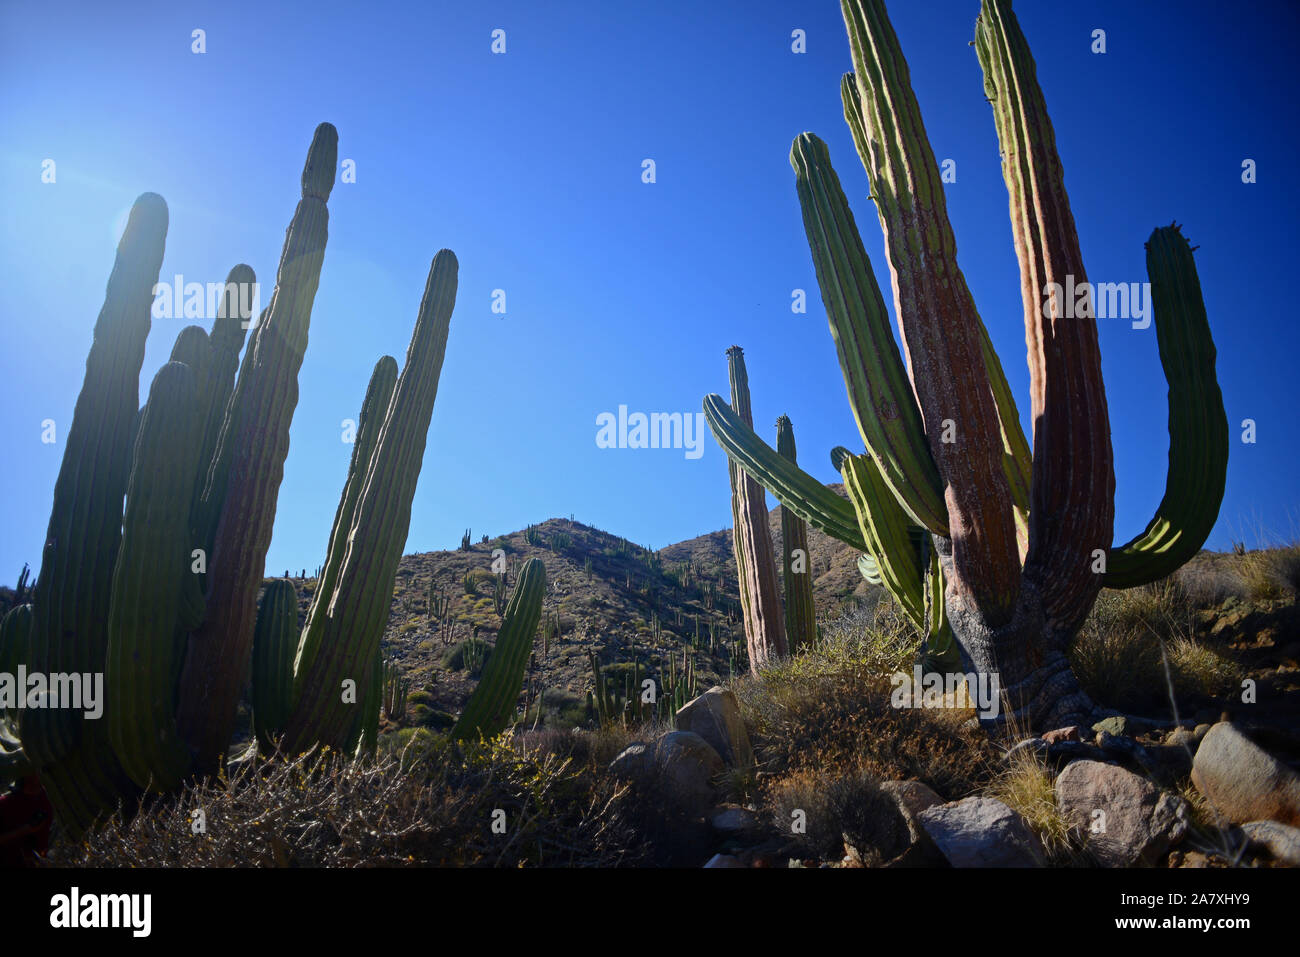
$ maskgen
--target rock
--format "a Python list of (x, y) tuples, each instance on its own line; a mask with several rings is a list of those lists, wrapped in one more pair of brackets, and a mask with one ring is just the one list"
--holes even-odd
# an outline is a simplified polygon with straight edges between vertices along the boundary
[(1138, 775), (1118, 766), (1089, 760), (1071, 762), (1057, 777), (1055, 785), (1058, 807), (1065, 818), (1080, 829), (1086, 838), (1088, 846), (1101, 863), (1115, 867), (1153, 865), (1175, 844), (1185, 836), (1188, 826), (1188, 806), (1181, 798), (1159, 789)]
[[(921, 781), (888, 781), (881, 784), (881, 791), (893, 800), (907, 827), (910, 845), (904, 852), (886, 863), (887, 867), (933, 866), (947, 864), (945, 859), (920, 823), (919, 815), (927, 809), (944, 804), (944, 799)], [(850, 850), (846, 843), (846, 854)]]
[(1014, 755), (1024, 752), (1040, 753), (1046, 751), (1048, 745), (1044, 737), (1033, 737), (1020, 741), (1010, 748), (1003, 756), (1004, 761), (1011, 761)]
[(714, 803), (715, 779), (726, 768), (717, 751), (698, 734), (686, 731), (676, 731), (659, 738), (655, 750), (655, 765), (668, 795), (683, 809), (692, 814), (704, 814)]
[(1193, 736), (1198, 743), (1202, 740), (1212, 727), (1212, 724), (1197, 724), (1193, 730)]
[(710, 815), (710, 823), (714, 830), (725, 835), (736, 835), (760, 830), (762, 825), (758, 815), (746, 808), (736, 805), (727, 805), (718, 808)]
[(1300, 825), (1300, 776), (1254, 743), (1232, 724), (1220, 721), (1207, 732), (1196, 753), (1191, 776), (1192, 782), (1207, 799), (1212, 812), (1217, 812), (1233, 823), (1266, 820), (1277, 821), (1294, 827)]
[(623, 750), (609, 765), (609, 770), (616, 778), (641, 783), (645, 782), (652, 776), (655, 769), (655, 747), (653, 743), (635, 742)]
[(734, 767), (751, 767), (754, 760), (751, 744), (740, 713), (739, 704), (734, 692), (716, 686), (686, 703), (676, 714), (676, 725), (679, 730), (697, 734), (712, 746), (726, 763)]
[(710, 858), (708, 862), (703, 865), (704, 868), (743, 868), (745, 865), (736, 857), (719, 853)]
[(1083, 742), (1082, 730), (1079, 726), (1073, 725), (1068, 727), (1052, 730), (1043, 734), (1042, 739), (1048, 746), (1065, 742)]
[(1290, 866), (1300, 866), (1300, 829), (1270, 820), (1260, 820), (1246, 823), (1240, 828), (1252, 849), (1265, 851), (1278, 862)]
[(926, 832), (953, 867), (1040, 867), (1044, 865), (1040, 841), (1020, 815), (1001, 801), (986, 797), (970, 797), (956, 802), (935, 806), (921, 812), (917, 817)]
[(1164, 742), (1165, 746), (1185, 748), (1194, 753), (1200, 740), (1193, 731), (1180, 727), (1173, 730), (1166, 738)]
[(1132, 734), (1134, 730), (1130, 729), (1128, 717), (1123, 716), (1112, 716), (1095, 723), (1091, 729), (1099, 734), (1103, 732), (1118, 737)]

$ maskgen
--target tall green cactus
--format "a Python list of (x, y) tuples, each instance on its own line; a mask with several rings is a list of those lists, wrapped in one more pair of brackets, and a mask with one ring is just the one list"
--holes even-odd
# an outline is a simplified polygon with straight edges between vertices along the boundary
[[(733, 547), (738, 574), (739, 588), (751, 671), (756, 676), (769, 659), (787, 656), (788, 650), (763, 485), (729, 461), (733, 522)], [(747, 373), (741, 347), (733, 345), (726, 352), (731, 386), (731, 406), (736, 416), (747, 426), (753, 428)]]
[(286, 745), (291, 749), (302, 749), (317, 741), (343, 748), (356, 713), (338, 692), (343, 682), (351, 679), (359, 689), (367, 678), (387, 620), (396, 573), (409, 528), (411, 506), (423, 458), (456, 295), (458, 264), (452, 251), (442, 250), (434, 257), (408, 352), (375, 444), (347, 539), (347, 547), (332, 595), (318, 595), (307, 617), (295, 662), (295, 709), (286, 729)]
[[(156, 374), (139, 425), (127, 495), (122, 537), (114, 573), (106, 665), (109, 741), (126, 771), (139, 787), (163, 792), (176, 787), (190, 768), (191, 753), (176, 731), (173, 696), (187, 629), (198, 622), (186, 619), (187, 579), (194, 579), (190, 561), (190, 514), (204, 421), (198, 395), (199, 381), (191, 366), (171, 360)], [(206, 347), (206, 334), (198, 330), (200, 347)]]
[(248, 348), (252, 350), (229, 401), (216, 455), (229, 460), (224, 491), (212, 490), (220, 496), (220, 509), (208, 562), (207, 614), (202, 624), (191, 633), (178, 691), (178, 723), (202, 770), (214, 769), (231, 740), (243, 671), (228, 663), (247, 660), (251, 647), (257, 600), (274, 521), (276, 501), (289, 443), (289, 429), (298, 399), (297, 377), (306, 349), (312, 307), (319, 282), (327, 236), (328, 211), (326, 204), (334, 183), (337, 161), (337, 132), (330, 123), (318, 125), (302, 175), (302, 195), (288, 230), (271, 302), (258, 323)]
[(1035, 429), (1031, 456), (1004, 373), (958, 266), (940, 175), (927, 139), (899, 45), (880, 0), (841, 0), (855, 68), (841, 83), (845, 117), (866, 170), (886, 241), (898, 321), (911, 372), (902, 363), (875, 278), (824, 143), (808, 133), (796, 138), (791, 155), (808, 238), (849, 397), (868, 454), (834, 453), (851, 505), (763, 444), (717, 395), (705, 398), (705, 416), (732, 461), (807, 522), (867, 553), (863, 573), (878, 577), (931, 641), (930, 651), (941, 659), (957, 649), (967, 670), (997, 674), (1017, 716), (1033, 727), (1084, 721), (1093, 707), (1076, 682), (1063, 652), (1103, 585), (1129, 587), (1170, 573), (1200, 548), (1218, 516), (1227, 469), (1227, 423), (1214, 373), (1215, 354), (1190, 248), (1175, 226), (1155, 229), (1146, 247), (1161, 358), (1170, 386), (1170, 468), (1165, 497), (1146, 531), (1123, 547), (1111, 548), (1114, 481), (1095, 320), (1091, 313), (1067, 319), (1045, 293), (1068, 276), (1086, 282), (1052, 129), (1030, 54), (1008, 0), (983, 0), (975, 43), (1000, 140), (1016, 248), (1021, 267)]
[(469, 739), (480, 735), (491, 736), (505, 730), (514, 714), (541, 614), (541, 607), (546, 587), (545, 568), (540, 559), (531, 558), (523, 565), (504, 617), (492, 654), (484, 668), (478, 685), (470, 698), (462, 715), (451, 731), (454, 739)]
[[(782, 508), (782, 563), (785, 602), (784, 606), (786, 634), (790, 653), (795, 653), (801, 647), (810, 647), (816, 638), (816, 618), (813, 597), (813, 588), (806, 522), (789, 509)], [(797, 453), (792, 424), (788, 416), (782, 415), (777, 419), (777, 453), (794, 465), (797, 461)]]

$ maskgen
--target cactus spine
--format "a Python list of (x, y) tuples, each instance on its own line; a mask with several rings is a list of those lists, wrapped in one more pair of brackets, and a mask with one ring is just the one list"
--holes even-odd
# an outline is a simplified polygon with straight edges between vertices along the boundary
[[(806, 523), (789, 509), (782, 508), (782, 562), (785, 593), (785, 627), (790, 654), (794, 653), (802, 647), (810, 647), (816, 638), (816, 622)], [(777, 421), (777, 452), (792, 464), (796, 464), (797, 454), (792, 422), (783, 414)]]
[[(763, 486), (730, 460), (728, 464), (732, 496), (733, 542), (751, 671), (756, 676), (769, 659), (784, 657), (788, 652)], [(732, 345), (727, 351), (733, 411), (739, 419), (752, 429), (752, 417), (747, 375), (741, 347)]]
[(532, 558), (523, 565), (504, 617), (492, 654), (484, 668), (478, 685), (468, 701), (464, 712), (452, 730), (452, 738), (467, 739), (480, 735), (491, 736), (505, 730), (514, 714), (541, 614), (541, 608), (546, 586), (545, 569), (541, 560)]

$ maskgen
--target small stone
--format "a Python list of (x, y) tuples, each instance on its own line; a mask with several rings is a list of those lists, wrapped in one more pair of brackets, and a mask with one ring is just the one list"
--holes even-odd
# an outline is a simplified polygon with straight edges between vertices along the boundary
[(1107, 866), (1124, 867), (1140, 864), (1153, 865), (1171, 847), (1185, 836), (1188, 826), (1188, 808), (1185, 801), (1156, 787), (1141, 777), (1121, 767), (1096, 761), (1080, 760), (1071, 763), (1058, 775), (1055, 784), (1058, 807), (1065, 818), (1078, 827), (1097, 859)]
[(1083, 742), (1082, 730), (1077, 724), (1047, 732), (1042, 735), (1042, 739), (1050, 746), (1056, 744), (1066, 742)]
[(1300, 829), (1270, 820), (1261, 820), (1246, 823), (1240, 828), (1252, 849), (1265, 851), (1277, 862), (1290, 866), (1300, 866)]

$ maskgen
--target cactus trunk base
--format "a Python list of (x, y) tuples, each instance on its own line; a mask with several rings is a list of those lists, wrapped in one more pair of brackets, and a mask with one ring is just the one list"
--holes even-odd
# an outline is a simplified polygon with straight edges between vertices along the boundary
[[(1012, 621), (995, 627), (989, 624), (968, 595), (954, 594), (950, 585), (945, 597), (947, 612), (966, 673), (981, 676), (997, 675), (1000, 700), (995, 715), (980, 714), (981, 725), (990, 732), (1010, 727), (1029, 732), (1043, 732), (1073, 725), (1089, 728), (1099, 710), (1079, 683), (1065, 653), (1073, 634), (1054, 629), (1046, 620), (1039, 591), (1030, 583), (1024, 581)], [(935, 538), (945, 575), (951, 562), (951, 543)]]

